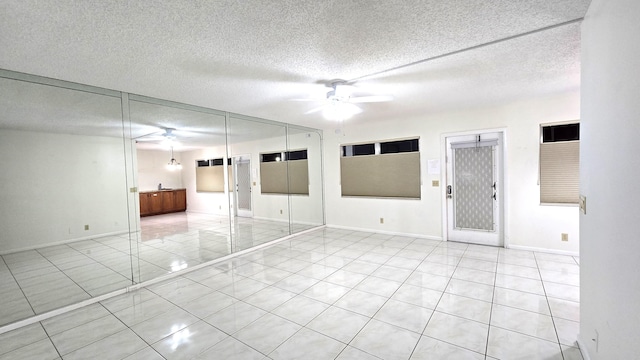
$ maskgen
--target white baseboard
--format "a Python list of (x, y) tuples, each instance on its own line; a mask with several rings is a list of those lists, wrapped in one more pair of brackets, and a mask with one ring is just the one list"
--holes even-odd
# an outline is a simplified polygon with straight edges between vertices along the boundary
[(112, 236), (127, 234), (129, 233), (129, 230), (123, 230), (114, 232), (97, 234), (75, 238), (64, 240), (51, 242), (35, 246), (26, 247), (8, 250), (4, 251), (0, 251), (0, 255), (6, 255), (18, 252), (31, 250), (35, 250), (53, 246), (62, 245), (84, 240), (97, 239)]
[(343, 226), (337, 225), (326, 225), (326, 227), (331, 228), (358, 231), (376, 233), (390, 235), (410, 237), (426, 239), (439, 241), (443, 241), (442, 237), (438, 236), (433, 236), (421, 234), (406, 233), (402, 232), (386, 231), (374, 229), (370, 229), (354, 227)]
[(581, 338), (580, 334), (578, 334), (578, 336), (577, 343), (584, 360), (591, 360), (591, 358), (587, 350), (587, 348), (582, 339)]
[(543, 248), (534, 247), (518, 245), (509, 244), (506, 248), (517, 250), (523, 250), (537, 252), (547, 253), (560, 255), (575, 256), (579, 256), (579, 252), (575, 252), (559, 250)]

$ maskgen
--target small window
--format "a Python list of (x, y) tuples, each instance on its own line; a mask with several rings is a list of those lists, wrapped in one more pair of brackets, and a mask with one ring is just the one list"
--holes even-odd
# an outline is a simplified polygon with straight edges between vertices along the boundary
[(342, 146), (342, 156), (353, 156), (374, 155), (375, 153), (375, 146), (374, 142), (369, 144), (348, 145)]
[(579, 140), (579, 136), (580, 126), (578, 122), (573, 124), (554, 125), (546, 126), (542, 126), (542, 142), (545, 143), (565, 141), (575, 141)]
[(197, 160), (197, 167), (206, 167), (210, 166), (210, 161), (208, 160)]
[(224, 160), (223, 158), (219, 158), (217, 159), (211, 159), (210, 162), (211, 162), (211, 166), (220, 166), (224, 165)]
[(570, 123), (572, 124), (541, 125), (540, 161), (539, 166), (540, 202), (551, 204), (577, 204), (579, 199), (579, 123)]
[(282, 153), (280, 152), (276, 152), (278, 153), (269, 153), (261, 154), (261, 162), (273, 162), (282, 161)]
[(286, 159), (287, 161), (292, 160), (302, 160), (307, 159), (307, 150), (299, 150), (297, 151), (290, 151), (286, 153)]
[(380, 143), (381, 147), (381, 154), (392, 153), (415, 152), (419, 151), (418, 139), (410, 139), (412, 140), (393, 141)]

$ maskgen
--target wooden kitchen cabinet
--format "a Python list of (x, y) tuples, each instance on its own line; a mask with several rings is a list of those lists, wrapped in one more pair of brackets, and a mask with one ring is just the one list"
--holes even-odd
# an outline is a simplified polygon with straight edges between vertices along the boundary
[(176, 212), (186, 211), (186, 189), (177, 189), (173, 190), (165, 190), (146, 192), (139, 192), (140, 204), (140, 216), (146, 216), (153, 215)]

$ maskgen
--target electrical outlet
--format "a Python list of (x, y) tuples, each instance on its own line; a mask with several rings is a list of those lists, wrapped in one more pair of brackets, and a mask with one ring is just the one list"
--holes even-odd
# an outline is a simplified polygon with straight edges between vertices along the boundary
[(283, 210), (281, 208), (280, 210), (280, 214), (283, 214)]
[(439, 187), (439, 180), (432, 180), (432, 187)]
[(566, 233), (561, 233), (561, 241), (568, 241), (568, 234)]
[(85, 231), (89, 230), (89, 225), (87, 224), (88, 225), (84, 225), (84, 229)]
[(384, 224), (384, 218), (381, 217), (380, 220), (380, 224)]

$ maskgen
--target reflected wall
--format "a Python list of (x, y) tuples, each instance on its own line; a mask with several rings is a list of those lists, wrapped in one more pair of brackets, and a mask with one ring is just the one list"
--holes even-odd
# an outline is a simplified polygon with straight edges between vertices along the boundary
[[(0, 290), (3, 294), (3, 305), (0, 311), (0, 326), (193, 267), (324, 223), (322, 184), (321, 133), (316, 130), (204, 108), (23, 74), (0, 70), (0, 169), (0, 227)], [(282, 153), (281, 164), (271, 168), (284, 168), (284, 192), (263, 191), (262, 164), (267, 154)], [(285, 157), (302, 149), (306, 150), (306, 172), (299, 171), (303, 161), (289, 162)], [(149, 213), (147, 200), (155, 194), (168, 202)], [(292, 194), (292, 184), (306, 183), (307, 194)], [(184, 210), (164, 211), (182, 202), (175, 194), (184, 192)], [(166, 167), (172, 158), (181, 165), (179, 169)]]

